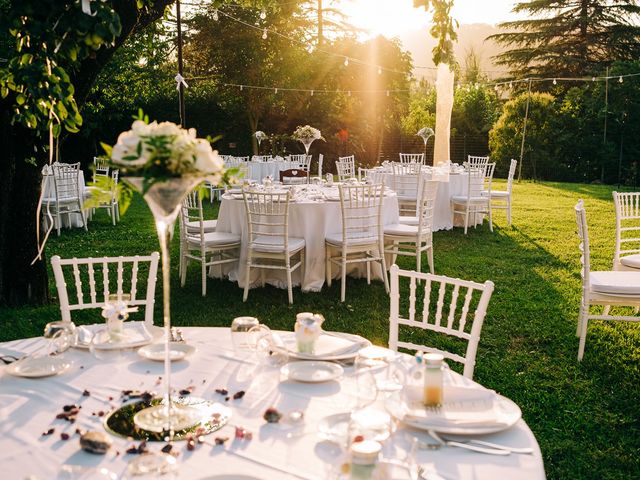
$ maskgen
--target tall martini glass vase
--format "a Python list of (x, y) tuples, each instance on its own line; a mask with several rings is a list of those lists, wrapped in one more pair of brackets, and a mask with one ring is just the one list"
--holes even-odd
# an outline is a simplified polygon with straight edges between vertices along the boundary
[[(143, 409), (134, 416), (134, 423), (140, 428), (154, 432), (166, 432), (169, 439), (173, 438), (174, 432), (194, 426), (201, 421), (201, 413), (196, 408), (174, 402), (171, 387), (171, 368), (170, 351), (171, 329), (170, 302), (170, 264), (169, 245), (176, 221), (184, 198), (203, 179), (193, 176), (183, 176), (153, 183), (142, 196), (153, 214), (160, 245), (161, 253), (163, 296), (164, 359), (164, 390), (163, 399), (160, 404)], [(143, 192), (143, 179), (138, 177), (130, 177), (126, 180), (133, 185), (138, 191)]]
[(309, 153), (310, 147), (313, 142), (316, 139), (311, 138), (309, 139), (301, 139), (300, 141), (303, 145), (305, 149), (305, 154), (308, 155)]

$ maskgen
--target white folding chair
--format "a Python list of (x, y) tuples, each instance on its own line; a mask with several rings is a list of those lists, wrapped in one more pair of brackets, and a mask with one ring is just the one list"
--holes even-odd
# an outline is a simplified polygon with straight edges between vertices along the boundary
[[(98, 309), (104, 306), (111, 294), (128, 295), (127, 305), (144, 307), (144, 322), (147, 327), (152, 327), (155, 298), (155, 290), (159, 255), (156, 251), (150, 255), (145, 256), (110, 257), (96, 258), (79, 258), (63, 259), (57, 255), (53, 256), (51, 260), (60, 304), (61, 318), (67, 322), (71, 321), (71, 311), (90, 309)], [(146, 290), (144, 285), (146, 280)]]
[(452, 215), (459, 214), (464, 215), (464, 233), (467, 233), (470, 218), (473, 219), (475, 226), (477, 226), (476, 219), (477, 215), (488, 215), (489, 221), (490, 231), (493, 231), (491, 201), (491, 187), (495, 163), (487, 165), (485, 169), (475, 168), (467, 168), (468, 182), (466, 195), (455, 195), (451, 197), (452, 211)]
[(424, 153), (415, 154), (403, 153), (399, 153), (400, 163), (406, 163), (404, 164), (413, 163), (424, 164)]
[[(366, 263), (367, 271), (367, 281), (369, 285), (371, 278), (370, 270), (372, 261), (381, 265), (385, 289), (388, 293), (387, 271), (384, 255), (382, 220), (382, 202), (384, 187), (382, 183), (363, 185), (339, 185), (342, 226), (341, 232), (327, 235), (325, 239), (326, 261), (326, 279), (328, 286), (331, 286), (333, 263), (341, 268), (341, 301), (345, 302), (347, 265), (354, 263)], [(332, 257), (332, 251), (336, 252)]]
[(491, 200), (491, 210), (502, 209), (506, 210), (507, 220), (509, 226), (511, 225), (512, 189), (517, 164), (517, 160), (511, 159), (507, 182), (507, 189), (506, 191), (491, 189), (490, 193), (483, 190), (483, 195), (488, 196)]
[[(289, 237), (289, 212), (290, 192), (282, 193), (275, 193), (244, 189), (243, 194), (247, 221), (248, 239), (245, 282), (243, 301), (247, 301), (250, 285), (250, 276), (251, 268), (261, 268), (261, 284), (265, 284), (265, 269), (283, 270), (286, 272), (289, 304), (293, 303), (292, 281), (291, 274), (300, 266), (302, 277), (304, 273), (304, 260), (305, 242), (304, 238)], [(299, 260), (292, 264), (292, 258), (299, 253)]]
[[(590, 251), (588, 230), (585, 210), (583, 201), (579, 200), (575, 207), (577, 226), (577, 232), (580, 240), (582, 288), (582, 295), (577, 330), (577, 334), (580, 338), (578, 354), (578, 360), (581, 361), (583, 357), (589, 320), (631, 321), (636, 322), (640, 321), (640, 317), (628, 315), (609, 315), (609, 307), (640, 307), (640, 271), (590, 271)], [(591, 307), (595, 305), (604, 306), (603, 314), (591, 314)]]
[(80, 171), (80, 163), (73, 164), (52, 164), (52, 169), (54, 184), (54, 197), (49, 196), (43, 197), (43, 203), (46, 207), (50, 216), (52, 208), (55, 214), (55, 224), (58, 237), (60, 233), (62, 221), (62, 215), (66, 215), (71, 223), (71, 214), (77, 214), (81, 216), (85, 231), (88, 231), (87, 222), (84, 207), (84, 192), (80, 192), (80, 183), (79, 179)]
[[(396, 265), (391, 265), (390, 321), (389, 348), (395, 351), (399, 348), (424, 351), (441, 354), (446, 358), (464, 365), (463, 375), (471, 380), (475, 369), (477, 349), (488, 305), (494, 289), (494, 283), (486, 280), (483, 284), (439, 275), (402, 270)], [(465, 354), (447, 351), (433, 346), (443, 336), (456, 338), (462, 344), (460, 350), (466, 345)], [(400, 279), (409, 279), (409, 294), (408, 303), (400, 298)], [(406, 341), (401, 339), (420, 339), (420, 329), (425, 337), (430, 336), (430, 345), (419, 344), (414, 341)], [(449, 345), (451, 341), (444, 342)]]
[(616, 231), (613, 270), (633, 270), (640, 271), (640, 193), (635, 192), (621, 193), (614, 191), (613, 196), (615, 206), (616, 218)]
[(417, 224), (407, 224), (401, 223), (384, 226), (384, 232), (385, 252), (393, 255), (393, 263), (397, 255), (412, 256), (416, 257), (416, 270), (420, 273), (422, 252), (427, 252), (427, 258), (430, 272), (434, 274), (432, 233), (433, 221), (433, 215), (439, 182), (424, 180), (420, 189), (420, 197), (417, 207)]
[(239, 258), (239, 252), (241, 241), (240, 236), (235, 234), (215, 231), (217, 221), (205, 221), (203, 215), (202, 201), (197, 192), (191, 192), (184, 200), (181, 208), (180, 267), (181, 286), (185, 287), (187, 268), (190, 261), (195, 261), (201, 264), (202, 297), (206, 295), (206, 284), (207, 268), (237, 262)]
[(340, 182), (344, 182), (352, 178), (356, 178), (355, 161), (355, 155), (344, 157), (339, 157), (336, 163), (338, 178)]

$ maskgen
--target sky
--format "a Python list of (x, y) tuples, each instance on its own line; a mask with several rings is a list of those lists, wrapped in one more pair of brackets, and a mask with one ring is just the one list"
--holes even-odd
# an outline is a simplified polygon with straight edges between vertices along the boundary
[[(349, 21), (356, 26), (367, 29), (371, 33), (363, 35), (365, 38), (381, 34), (389, 37), (400, 36), (407, 31), (428, 28), (431, 16), (422, 9), (413, 8), (413, 0), (340, 0), (340, 9), (349, 16)], [(513, 19), (514, 15), (511, 12), (515, 0), (455, 0), (452, 15), (460, 24), (483, 23), (494, 24)]]

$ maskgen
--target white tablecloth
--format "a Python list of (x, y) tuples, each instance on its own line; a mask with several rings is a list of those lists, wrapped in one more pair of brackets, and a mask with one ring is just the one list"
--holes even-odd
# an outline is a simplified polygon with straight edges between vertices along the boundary
[[(224, 328), (184, 328), (184, 337), (198, 349), (187, 361), (173, 364), (172, 385), (178, 389), (194, 386), (193, 395), (220, 402), (232, 408), (231, 424), (206, 438), (212, 441), (217, 436), (230, 437), (224, 446), (197, 445), (194, 451), (187, 451), (184, 442), (177, 442), (175, 448), (179, 451), (180, 479), (203, 479), (218, 475), (251, 475), (258, 479), (308, 479), (327, 480), (327, 473), (337, 462), (340, 450), (335, 444), (320, 440), (317, 435), (318, 424), (325, 416), (346, 411), (353, 402), (356, 390), (352, 367), (346, 367), (344, 377), (338, 381), (319, 384), (306, 384), (282, 381), (277, 368), (256, 365), (250, 360), (236, 360), (229, 338), (229, 330)], [(64, 354), (75, 362), (71, 370), (57, 377), (30, 379), (10, 377), (0, 366), (0, 461), (3, 479), (56, 479), (64, 466), (104, 467), (121, 475), (134, 455), (124, 453), (134, 442), (115, 437), (112, 449), (105, 455), (90, 454), (79, 450), (77, 430), (102, 430), (102, 417), (93, 414), (120, 405), (120, 392), (126, 389), (161, 391), (156, 379), (163, 374), (163, 364), (143, 360), (133, 352), (128, 352), (122, 362), (112, 363), (96, 360), (88, 351), (70, 350)], [(418, 451), (419, 464), (435, 469), (443, 478), (464, 480), (497, 479), (539, 480), (545, 477), (542, 459), (536, 440), (524, 421), (520, 420), (515, 426), (500, 433), (484, 436), (485, 440), (517, 447), (534, 447), (533, 455), (490, 456), (455, 448)], [(272, 406), (284, 413), (302, 409), (305, 420), (303, 426), (293, 430), (281, 425), (269, 425), (261, 418), (265, 409)], [(385, 454), (404, 460), (408, 447), (406, 430), (401, 428), (384, 445)], [(32, 352), (43, 340), (35, 338), (0, 344), (0, 353)], [(64, 405), (75, 404), (83, 406), (75, 424), (55, 418)], [(214, 389), (227, 388), (231, 394), (240, 390), (247, 392), (243, 399), (226, 401)], [(253, 440), (234, 440), (233, 425), (244, 427), (253, 433)], [(446, 383), (480, 386), (454, 373), (447, 373)], [(407, 471), (399, 468), (393, 480), (408, 480)], [(159, 451), (163, 443), (150, 443), (150, 450)], [(71, 435), (69, 440), (60, 440), (62, 431)], [(50, 428), (56, 429), (52, 435), (42, 436)], [(85, 389), (90, 392), (90, 396), (82, 396)], [(383, 408), (381, 399), (376, 406)]]
[[(299, 268), (292, 274), (293, 285), (302, 285), (303, 291), (320, 291), (325, 282), (325, 237), (329, 234), (341, 232), (340, 201), (302, 201), (291, 203), (289, 209), (289, 236), (304, 238), (306, 243), (304, 273), (304, 277), (301, 281)], [(238, 281), (240, 287), (244, 287), (245, 279), (246, 246), (248, 241), (245, 207), (242, 199), (235, 199), (226, 194), (222, 200), (216, 230), (220, 232), (230, 232), (242, 236), (242, 247), (239, 263), (227, 268), (225, 272), (232, 281)], [(398, 222), (398, 207), (397, 198), (392, 195), (384, 197), (382, 217), (384, 226)], [(286, 277), (284, 272), (276, 270), (266, 270), (266, 282), (280, 288), (286, 288)], [(260, 269), (252, 269), (251, 285), (257, 285), (260, 280)], [(360, 275), (367, 270), (354, 265), (349, 272), (350, 275)], [(382, 278), (380, 269), (373, 266), (371, 275), (376, 278)], [(338, 268), (334, 265), (333, 272), (335, 279), (339, 276)], [(214, 276), (220, 270), (216, 268), (213, 272)]]
[(279, 172), (291, 169), (291, 162), (284, 160), (275, 160), (263, 162), (251, 161), (246, 162), (249, 168), (248, 179), (255, 181), (260, 182), (267, 176), (271, 176), (274, 181), (279, 181)]
[[(451, 205), (451, 197), (458, 195), (465, 195), (468, 190), (468, 176), (466, 173), (448, 174), (448, 181), (439, 181), (437, 194), (434, 208), (433, 225), (433, 231), (446, 230), (451, 230), (454, 226), (464, 226), (464, 218), (456, 218), (454, 222), (453, 211)], [(385, 185), (391, 186), (392, 176), (391, 172), (384, 175)], [(432, 170), (425, 171), (427, 178), (431, 178)], [(479, 216), (476, 223), (481, 223), (482, 219)]]

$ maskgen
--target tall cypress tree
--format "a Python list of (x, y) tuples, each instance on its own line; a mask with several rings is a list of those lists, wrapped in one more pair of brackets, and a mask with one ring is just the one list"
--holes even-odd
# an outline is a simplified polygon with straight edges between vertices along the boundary
[(512, 12), (526, 15), (530, 18), (498, 24), (501, 28), (510, 31), (489, 37), (509, 49), (496, 57), (497, 63), (508, 66), (515, 77), (539, 76), (548, 77), (597, 75), (614, 62), (640, 59), (640, 8), (638, 0), (531, 0), (515, 4)]

